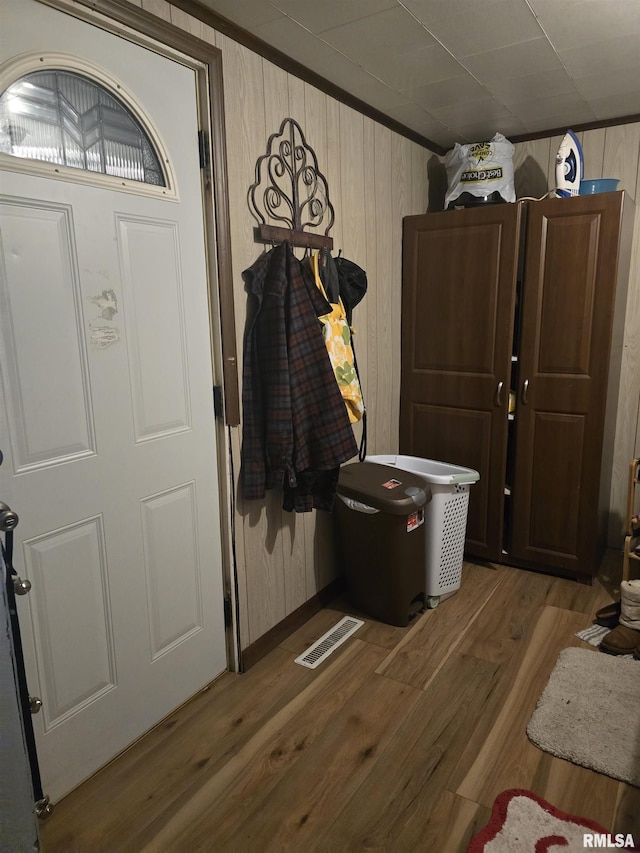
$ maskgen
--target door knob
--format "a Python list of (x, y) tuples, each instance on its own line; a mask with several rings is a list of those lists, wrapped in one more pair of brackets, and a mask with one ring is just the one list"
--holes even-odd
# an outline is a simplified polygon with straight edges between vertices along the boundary
[(527, 404), (529, 384), (529, 380), (527, 379), (523, 382), (521, 399), (523, 404)]
[(31, 714), (37, 714), (41, 709), (43, 705), (42, 701), (39, 697), (35, 696), (29, 696), (29, 705)]
[(495, 394), (494, 403), (496, 407), (500, 407), (502, 403), (502, 392), (504, 385), (503, 381), (499, 381), (496, 388)]
[(15, 529), (18, 523), (19, 519), (18, 515), (5, 503), (0, 501), (0, 532), (9, 532)]
[(38, 818), (45, 820), (51, 814), (54, 806), (50, 803), (50, 799), (48, 795), (45, 795), (43, 798), (35, 802), (35, 812)]
[(14, 591), (16, 595), (24, 595), (30, 592), (32, 587), (31, 583), (28, 579), (22, 580), (19, 576), (15, 575), (13, 578)]

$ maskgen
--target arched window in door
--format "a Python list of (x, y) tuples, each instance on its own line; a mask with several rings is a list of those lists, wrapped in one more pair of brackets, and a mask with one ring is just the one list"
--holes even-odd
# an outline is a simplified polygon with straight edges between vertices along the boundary
[(72, 67), (54, 67), (34, 70), (20, 76), (6, 87), (0, 96), (0, 152), (25, 160), (51, 163), (97, 175), (109, 176), (169, 190), (173, 195), (173, 183), (168, 158), (162, 149), (158, 135), (141, 119), (141, 111), (126, 103), (114, 89)]
[(131, 112), (102, 86), (80, 75), (67, 71), (49, 70), (27, 74), (10, 86), (0, 97), (0, 150), (20, 157), (45, 161), (157, 185), (165, 186), (165, 179), (159, 159), (150, 140)]

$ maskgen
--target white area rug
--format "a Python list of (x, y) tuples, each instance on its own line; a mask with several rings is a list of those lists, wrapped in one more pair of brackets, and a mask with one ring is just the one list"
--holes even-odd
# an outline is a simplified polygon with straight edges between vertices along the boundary
[(621, 658), (585, 649), (569, 648), (561, 652), (544, 691), (527, 727), (527, 733), (531, 741), (542, 750), (577, 764), (640, 787), (640, 662), (630, 658)]

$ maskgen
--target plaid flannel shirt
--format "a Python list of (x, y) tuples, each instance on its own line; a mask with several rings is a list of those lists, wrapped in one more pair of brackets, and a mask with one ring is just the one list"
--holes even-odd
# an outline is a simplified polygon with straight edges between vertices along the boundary
[(282, 484), (284, 490), (283, 509), (303, 512), (315, 508), (332, 509), (340, 465), (358, 452), (346, 409), (329, 360), (318, 317), (329, 312), (330, 307), (318, 290), (309, 271), (297, 259), (287, 242), (260, 256), (243, 275), (249, 298), (243, 365), (243, 431), (241, 481), (244, 499), (263, 499), (265, 490)]

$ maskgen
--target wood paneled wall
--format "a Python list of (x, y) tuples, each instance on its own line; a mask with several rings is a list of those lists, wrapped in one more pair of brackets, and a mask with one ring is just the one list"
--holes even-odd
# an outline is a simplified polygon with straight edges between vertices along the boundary
[[(640, 454), (640, 210), (636, 210), (624, 334), (618, 405), (616, 422), (608, 539), (609, 548), (621, 549), (623, 544), (623, 524), (626, 513), (629, 462)], [(624, 189), (640, 206), (640, 122), (577, 133), (583, 149), (586, 178), (612, 177), (620, 180), (619, 189)], [(514, 156), (516, 194), (518, 198), (525, 196), (540, 197), (555, 185), (555, 157), (562, 138), (558, 136), (517, 144)]]
[[(354, 312), (355, 341), (368, 414), (369, 453), (396, 452), (398, 443), (400, 356), (400, 309), (402, 220), (405, 215), (424, 212), (428, 206), (427, 163), (432, 153), (352, 110), (162, 0), (130, 0), (219, 48), (223, 54), (230, 213), (238, 349), (241, 354), (246, 314), (246, 297), (242, 275), (263, 249), (252, 241), (255, 223), (247, 204), (247, 190), (254, 180), (255, 162), (265, 151), (268, 138), (288, 115), (299, 122), (327, 180), (336, 216), (332, 233), (335, 249), (367, 270), (369, 292)], [(317, 512), (298, 515), (282, 512), (280, 492), (270, 493), (264, 502), (243, 502), (238, 490), (235, 531), (241, 624), (241, 644), (244, 649), (326, 586), (335, 577), (328, 515)], [(236, 485), (240, 463), (241, 428), (231, 430), (231, 447)]]
[[(370, 414), (368, 429), (370, 451), (388, 452), (397, 447), (400, 360), (399, 356), (402, 217), (412, 211), (426, 210), (426, 151), (360, 115), (224, 37), (218, 35), (216, 45), (223, 50), (229, 166), (230, 206), (238, 345), (241, 350), (246, 300), (241, 274), (253, 262), (261, 249), (252, 241), (253, 220), (246, 205), (246, 188), (252, 182), (255, 161), (265, 150), (266, 141), (286, 115), (299, 121), (327, 179), (336, 217), (333, 230), (334, 248), (366, 269), (368, 277), (368, 294), (354, 312), (355, 338), (365, 397)], [(236, 542), (243, 617), (242, 645), (250, 644), (335, 578), (328, 516), (322, 513), (295, 515), (280, 511), (281, 493), (274, 492), (263, 502), (243, 503), (240, 493), (237, 508)], [(233, 434), (233, 457), (239, 466), (240, 430)]]
[[(402, 217), (426, 211), (429, 197), (428, 167), (441, 182), (442, 170), (435, 155), (353, 111), (162, 0), (128, 0), (218, 47), (223, 55), (232, 242), (238, 348), (242, 351), (246, 298), (241, 275), (261, 251), (251, 238), (254, 221), (247, 206), (247, 189), (253, 181), (255, 161), (264, 153), (268, 136), (277, 130), (283, 117), (290, 116), (299, 121), (328, 181), (337, 218), (332, 233), (337, 248), (368, 271), (369, 293), (354, 313), (358, 357), (369, 415), (369, 453), (396, 452), (398, 443)], [(297, 516), (282, 512), (279, 493), (272, 493), (264, 502), (244, 504), (239, 496), (236, 508), (236, 550), (241, 621), (241, 644), (244, 649), (334, 579), (329, 520), (322, 512)], [(625, 510), (628, 461), (640, 452), (640, 212), (636, 217), (616, 433), (609, 545), (621, 548), (621, 523)], [(620, 177), (621, 187), (640, 200), (640, 123), (580, 133), (588, 177)], [(553, 185), (555, 158), (561, 136), (517, 144), (514, 158), (517, 196), (543, 196)], [(240, 458), (241, 430), (231, 430), (231, 451), (237, 483)]]

